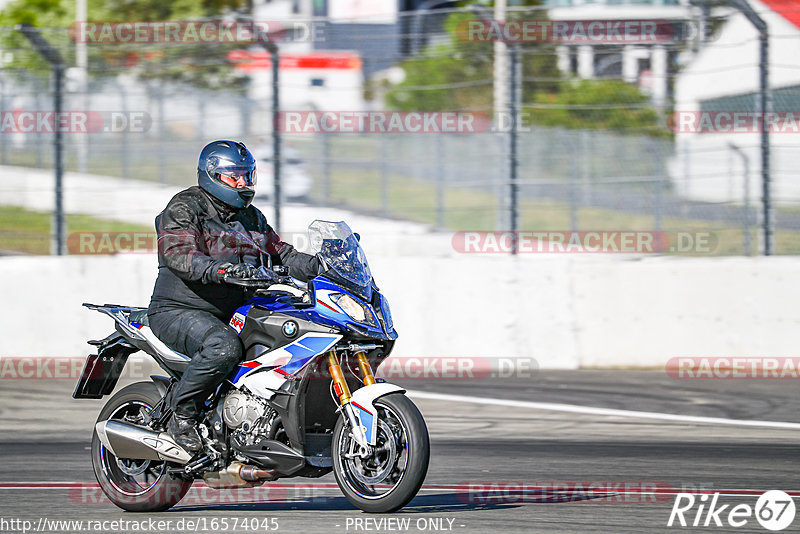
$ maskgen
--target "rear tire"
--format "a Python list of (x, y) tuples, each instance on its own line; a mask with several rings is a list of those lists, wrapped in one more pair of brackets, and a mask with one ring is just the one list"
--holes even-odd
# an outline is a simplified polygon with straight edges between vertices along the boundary
[[(179, 502), (191, 487), (192, 481), (173, 478), (166, 470), (170, 463), (144, 460), (119, 459), (103, 446), (95, 429), (93, 433), (91, 450), (94, 473), (102, 490), (112, 503), (125, 510), (133, 512), (157, 512), (167, 510)], [(105, 421), (111, 418), (136, 422), (136, 418), (149, 411), (160, 401), (161, 395), (153, 382), (140, 382), (128, 386), (116, 393), (101, 410), (97, 422)]]
[[(377, 482), (373, 487), (358, 480), (359, 475), (353, 475), (354, 465), (341, 455), (347, 451), (350, 438), (347, 425), (344, 424), (344, 417), (340, 416), (334, 429), (332, 449), (334, 473), (337, 483), (349, 502), (367, 513), (390, 513), (402, 508), (414, 498), (423, 484), (429, 464), (430, 450), (428, 431), (421, 413), (411, 400), (401, 393), (393, 393), (377, 399), (373, 401), (382, 422), (392, 419), (387, 427), (379, 428), (379, 435), (388, 428), (395, 430), (398, 422), (405, 435), (400, 438), (395, 446), (383, 448), (406, 453), (402, 473), (394, 471), (388, 475), (385, 481)], [(390, 486), (382, 495), (374, 486)], [(380, 465), (375, 471), (383, 469)]]

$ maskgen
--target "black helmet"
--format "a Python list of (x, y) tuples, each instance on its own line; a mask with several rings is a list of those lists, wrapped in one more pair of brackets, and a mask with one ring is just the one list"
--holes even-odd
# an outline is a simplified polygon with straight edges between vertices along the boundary
[[(198, 185), (212, 196), (229, 206), (236, 209), (242, 209), (248, 207), (252, 202), (255, 192), (254, 188), (256, 181), (256, 166), (255, 159), (243, 143), (225, 140), (219, 140), (208, 144), (201, 151), (198, 162)], [(244, 187), (234, 187), (223, 182), (224, 177), (243, 181)]]

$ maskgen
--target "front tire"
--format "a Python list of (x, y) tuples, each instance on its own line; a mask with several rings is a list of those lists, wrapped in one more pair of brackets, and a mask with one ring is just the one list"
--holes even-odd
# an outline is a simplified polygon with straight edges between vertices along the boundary
[(365, 459), (344, 457), (353, 451), (354, 443), (342, 414), (335, 427), (332, 448), (334, 474), (338, 485), (348, 500), (359, 509), (369, 513), (389, 513), (400, 509), (413, 499), (423, 484), (428, 468), (430, 453), (429, 437), (423, 417), (413, 402), (401, 393), (394, 393), (379, 398), (374, 402), (379, 418), (378, 435), (373, 456)]
[[(93, 433), (91, 450), (94, 473), (102, 490), (112, 503), (125, 510), (133, 512), (157, 512), (167, 510), (179, 502), (191, 487), (192, 481), (173, 478), (167, 471), (168, 463), (163, 461), (122, 459), (115, 456), (103, 446), (95, 429)], [(143, 418), (160, 401), (161, 396), (153, 382), (139, 382), (125, 387), (113, 396), (100, 412), (97, 422), (115, 419), (142, 424)]]

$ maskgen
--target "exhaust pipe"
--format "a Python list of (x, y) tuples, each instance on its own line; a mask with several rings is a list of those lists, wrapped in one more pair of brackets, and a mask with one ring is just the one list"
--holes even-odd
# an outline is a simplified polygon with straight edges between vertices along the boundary
[(214, 472), (206, 472), (203, 476), (207, 486), (215, 489), (219, 489), (239, 487), (253, 487), (261, 484), (266, 481), (276, 479), (276, 472), (273, 470), (264, 470), (251, 465), (245, 465), (240, 462), (232, 462), (229, 466), (222, 470)]
[(170, 435), (165, 432), (158, 433), (146, 428), (116, 420), (108, 420), (97, 423), (95, 428), (101, 443), (117, 457), (122, 458), (171, 461), (181, 464), (186, 464), (191, 460), (192, 455), (175, 442)]

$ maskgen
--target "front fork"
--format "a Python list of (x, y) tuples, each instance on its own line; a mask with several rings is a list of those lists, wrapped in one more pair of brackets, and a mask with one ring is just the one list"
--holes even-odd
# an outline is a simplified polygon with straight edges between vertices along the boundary
[[(350, 425), (354, 439), (358, 443), (360, 450), (360, 455), (368, 454), (369, 446), (365, 432), (365, 428), (360, 425), (356, 416), (355, 411), (351, 403), (351, 394), (345, 379), (337, 356), (335, 351), (331, 350), (327, 354), (328, 362), (328, 369), (332, 378), (334, 391), (338, 398), (342, 410)], [(361, 378), (365, 386), (375, 384), (375, 379), (365, 352), (360, 351), (355, 354), (358, 361)]]

